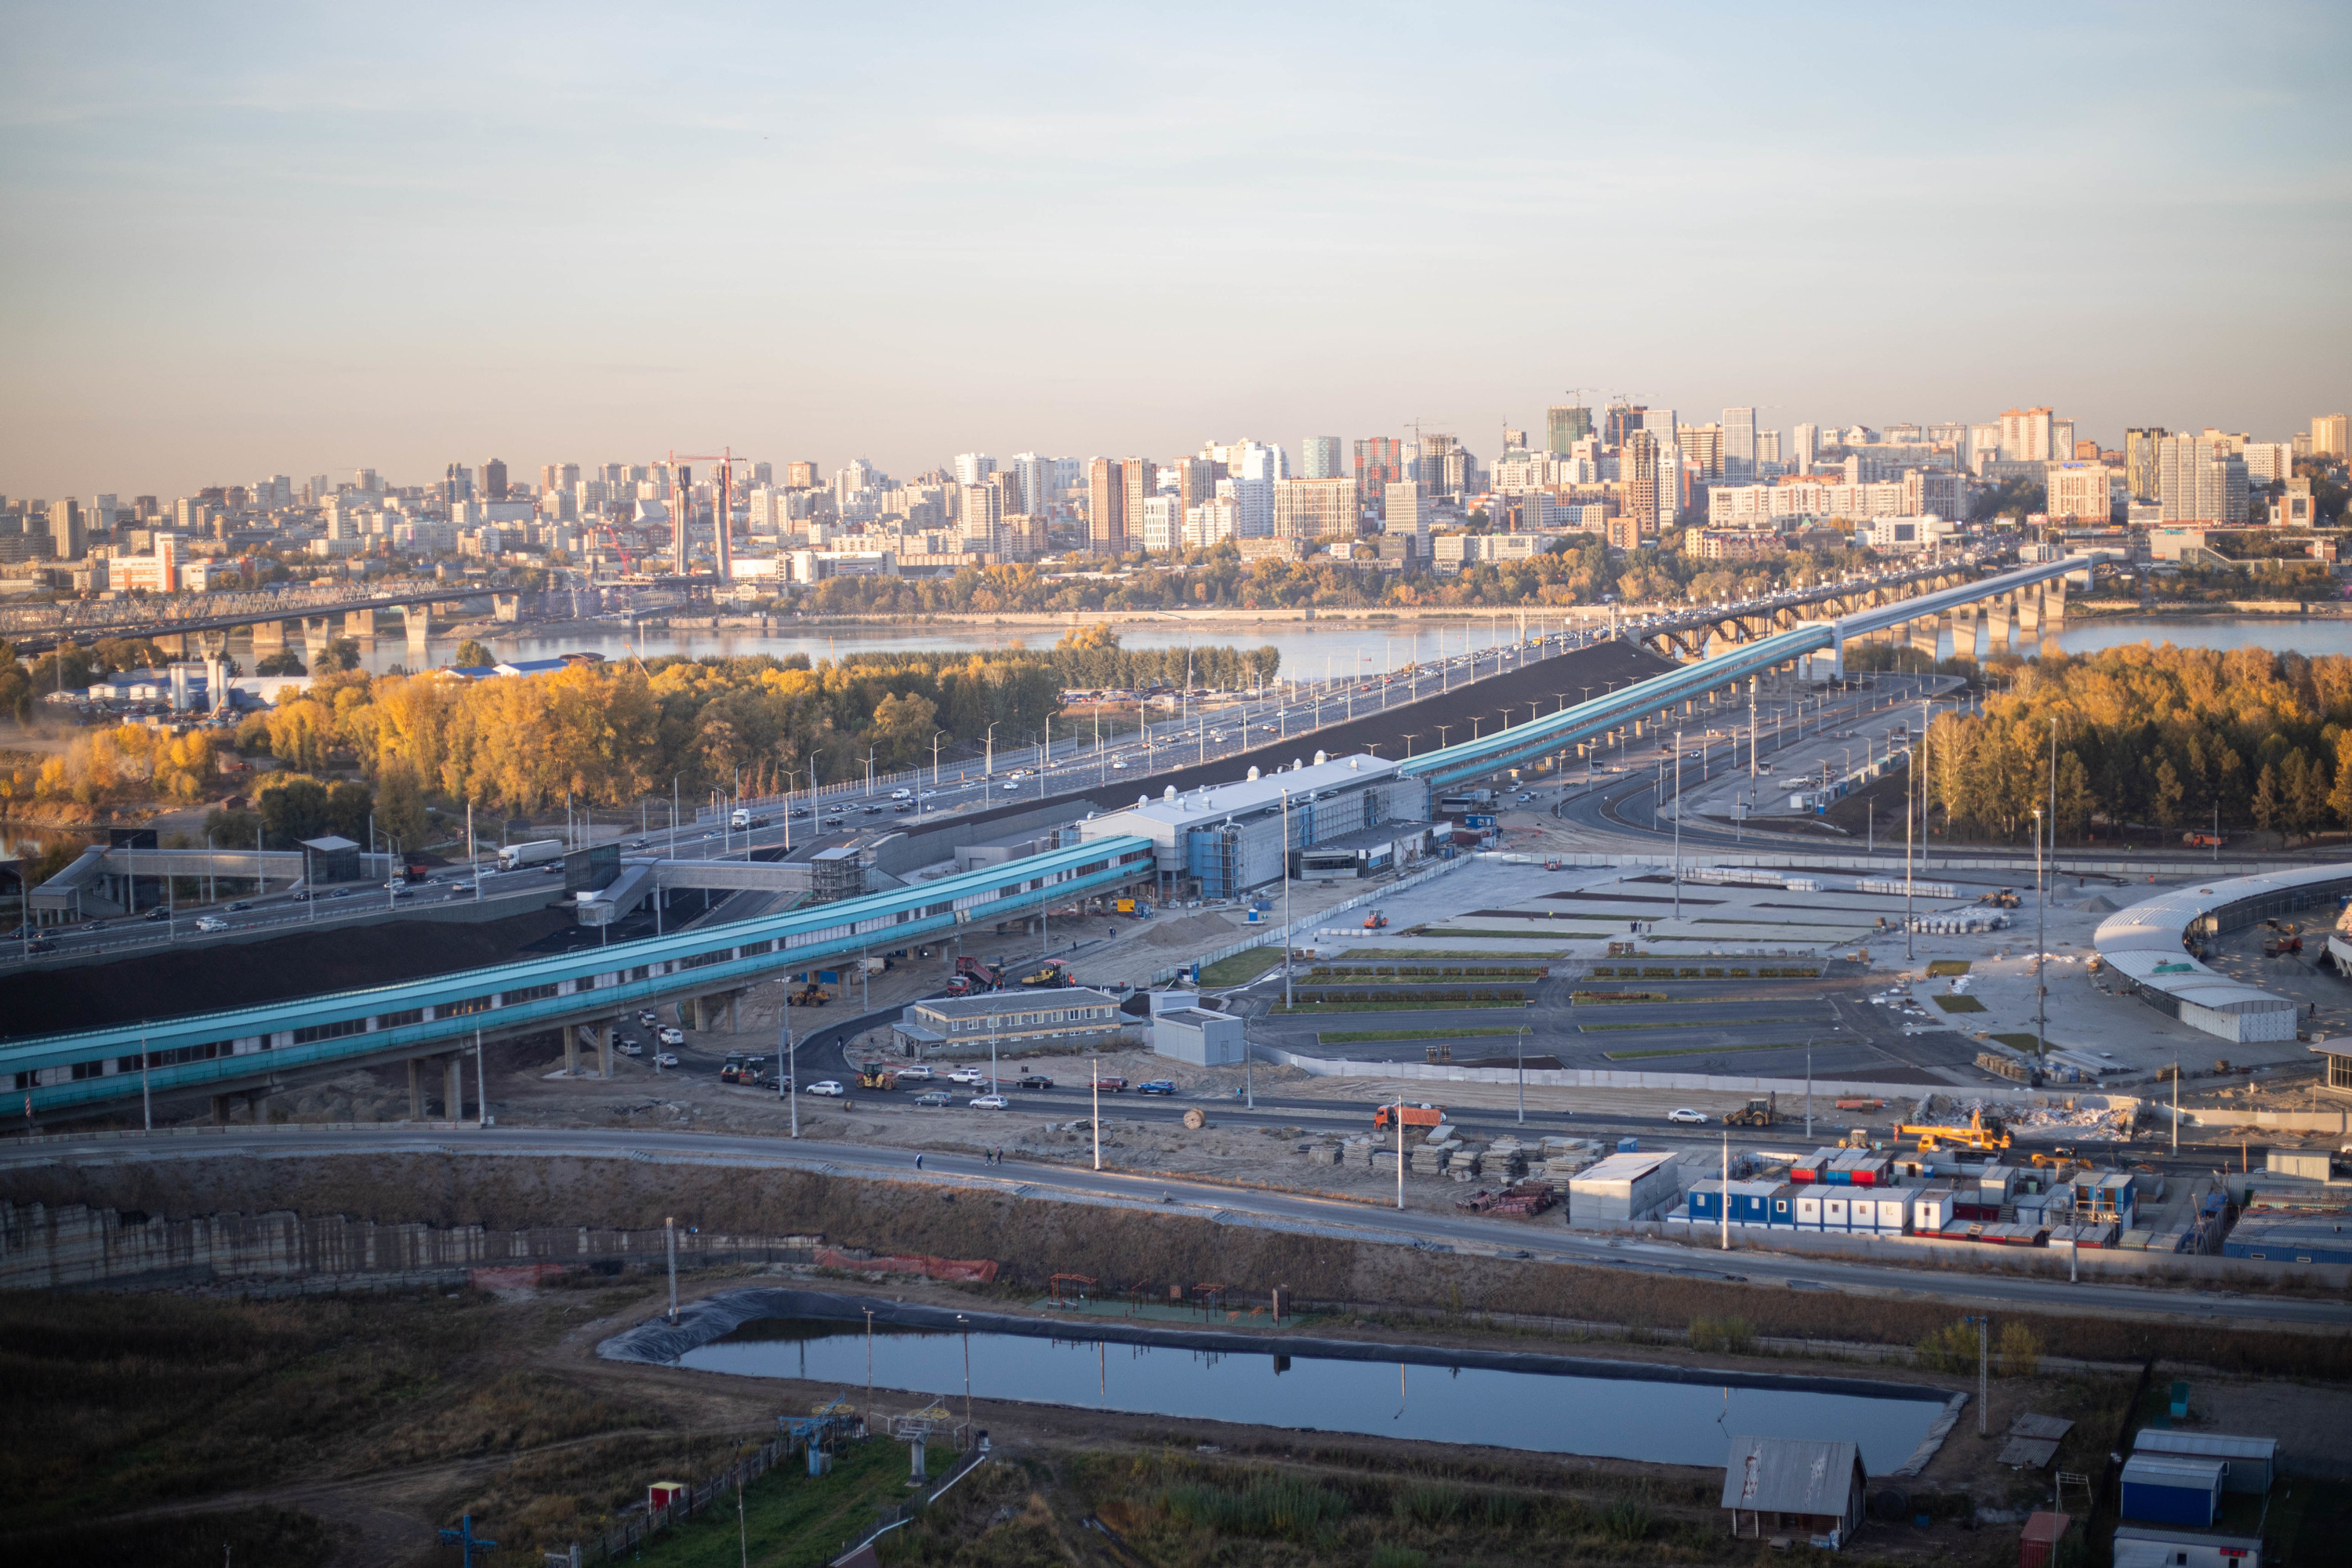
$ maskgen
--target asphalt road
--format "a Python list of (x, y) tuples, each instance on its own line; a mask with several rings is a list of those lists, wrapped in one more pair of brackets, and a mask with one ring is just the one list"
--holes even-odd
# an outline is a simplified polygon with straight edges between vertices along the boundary
[(1349, 1202), (1063, 1166), (992, 1167), (975, 1156), (926, 1152), (921, 1173), (905, 1150), (773, 1138), (585, 1130), (485, 1129), (438, 1130), (389, 1127), (349, 1131), (287, 1128), (119, 1136), (86, 1142), (16, 1142), (0, 1148), (0, 1171), (65, 1163), (83, 1166), (188, 1159), (251, 1159), (432, 1153), (589, 1158), (808, 1169), (856, 1177), (982, 1184), (1028, 1197), (1110, 1197), (1196, 1215), (1243, 1215), (1271, 1223), (1343, 1228), (1369, 1240), (1448, 1247), (1801, 1289), (1820, 1288), (2011, 1307), (2315, 1330), (2352, 1329), (2352, 1304), (2342, 1300), (2164, 1290), (2144, 1286), (1927, 1273), (1841, 1260), (1742, 1251), (1715, 1259), (1696, 1249), (1636, 1239), (1581, 1236), (1544, 1221), (1521, 1223), (1449, 1214), (1384, 1210)]

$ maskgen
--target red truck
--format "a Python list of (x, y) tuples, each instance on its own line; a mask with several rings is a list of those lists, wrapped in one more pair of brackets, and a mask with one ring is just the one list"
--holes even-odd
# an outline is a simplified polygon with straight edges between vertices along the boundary
[(1386, 1130), (1396, 1124), (1392, 1119), (1401, 1110), (1402, 1124), (1407, 1127), (1433, 1128), (1445, 1121), (1444, 1108), (1426, 1104), (1399, 1106), (1384, 1104), (1376, 1108), (1374, 1115), (1375, 1129)]

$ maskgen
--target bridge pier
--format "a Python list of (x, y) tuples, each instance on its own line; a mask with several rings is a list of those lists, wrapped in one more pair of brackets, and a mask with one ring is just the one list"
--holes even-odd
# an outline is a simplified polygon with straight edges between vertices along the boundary
[(567, 1079), (578, 1076), (579, 1038), (580, 1031), (590, 1026), (579, 1024), (562, 1026), (562, 1034), (563, 1047), (564, 1075)]
[(427, 634), (429, 626), (430, 604), (422, 604), (401, 606), (407, 652), (407, 665), (413, 671), (428, 668)]
[(2067, 595), (2067, 579), (2062, 576), (2049, 580), (2044, 585), (2043, 605), (2046, 624), (2045, 636), (2054, 637), (2064, 630)]
[(1942, 616), (1932, 614), (1909, 623), (1911, 646), (1932, 661), (1939, 658), (1942, 626)]
[(344, 619), (344, 633), (346, 637), (373, 638), (377, 635), (376, 612), (371, 608), (345, 612)]
[(327, 658), (329, 645), (332, 639), (329, 616), (304, 616), (301, 621), (305, 648), (305, 664), (313, 674), (320, 673), (321, 662)]
[(464, 1115), (462, 1053), (451, 1052), (441, 1058), (443, 1067), (445, 1120), (454, 1122), (462, 1120)]
[(1987, 626), (1987, 657), (2008, 652), (2011, 642), (2012, 612), (2009, 595), (1998, 595), (1982, 602)]
[(1953, 640), (1954, 657), (1975, 657), (1977, 644), (1978, 608), (1973, 605), (1964, 605), (1949, 612)]
[(253, 649), (257, 661), (267, 655), (283, 652), (287, 645), (284, 621), (277, 619), (266, 619), (253, 622), (250, 628)]
[(602, 1076), (608, 1080), (614, 1076), (614, 1048), (617, 1026), (608, 1020), (595, 1026)]
[(2037, 640), (2041, 632), (2042, 595), (2039, 585), (2020, 591), (2017, 596), (2018, 626), (2021, 641)]

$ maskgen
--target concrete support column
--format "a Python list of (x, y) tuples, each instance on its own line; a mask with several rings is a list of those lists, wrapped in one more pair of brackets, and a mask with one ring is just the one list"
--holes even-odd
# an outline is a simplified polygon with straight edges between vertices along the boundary
[(2042, 588), (2037, 585), (2019, 590), (2017, 595), (2018, 626), (2021, 637), (2028, 641), (2039, 637), (2042, 621)]
[(2010, 645), (2011, 627), (2011, 595), (2000, 595), (1983, 602), (1983, 611), (1987, 619), (1988, 656), (2006, 651)]
[(1957, 607), (1950, 614), (1953, 636), (1953, 649), (1956, 657), (1973, 657), (1976, 651), (1979, 608), (1973, 604)]
[(708, 1027), (707, 1012), (709, 999), (698, 994), (690, 999), (686, 1010), (687, 1018), (686, 1026), (698, 1032)]
[(304, 663), (314, 674), (319, 672), (320, 662), (326, 657), (328, 645), (332, 639), (329, 616), (305, 616), (301, 622), (306, 653)]
[(423, 1121), (425, 1113), (420, 1058), (412, 1058), (406, 1062), (409, 1099), (409, 1119), (415, 1121)]
[(614, 1075), (614, 1048), (616, 1031), (615, 1026), (609, 1021), (596, 1026), (602, 1076), (609, 1080)]
[(253, 622), (251, 628), (252, 644), (257, 658), (266, 654), (282, 652), (287, 645), (284, 622), (276, 618)]
[(377, 634), (376, 612), (371, 608), (345, 612), (344, 619), (344, 632), (347, 637), (373, 638)]
[(588, 1026), (568, 1025), (562, 1027), (564, 1073), (567, 1079), (578, 1077), (579, 1031)]
[(464, 1111), (463, 1092), (463, 1057), (461, 1053), (452, 1052), (442, 1058), (444, 1083), (444, 1120), (455, 1122), (463, 1119)]
[(741, 993), (738, 991), (728, 993), (727, 1005), (728, 1030), (731, 1034), (740, 1032), (740, 1003)]
[(413, 605), (402, 607), (404, 632), (409, 656), (409, 664), (412, 668), (425, 668), (430, 605)]
[(1943, 618), (1936, 614), (1918, 618), (1910, 624), (1912, 647), (1932, 660), (1938, 658)]
[(2064, 630), (2068, 580), (2064, 576), (2052, 580), (2046, 586), (2043, 603), (2045, 617), (2045, 635), (2053, 637)]
[(225, 1125), (229, 1122), (231, 1115), (230, 1102), (231, 1097), (224, 1094), (216, 1094), (210, 1097), (210, 1117), (213, 1124)]

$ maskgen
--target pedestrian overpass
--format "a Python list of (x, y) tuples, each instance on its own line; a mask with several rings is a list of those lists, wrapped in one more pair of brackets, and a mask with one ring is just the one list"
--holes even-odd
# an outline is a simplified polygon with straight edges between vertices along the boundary
[(0, 1070), (10, 1072), (26, 1119), (86, 1112), (152, 1093), (210, 1092), (223, 1115), (229, 1095), (266, 1095), (303, 1071), (409, 1060), (414, 1104), (419, 1063), (435, 1059), (445, 1075), (444, 1105), (457, 1103), (459, 1053), (479, 1037), (563, 1026), (569, 1064), (583, 1029), (592, 1031), (609, 1075), (615, 1018), (663, 1001), (730, 1001), (751, 984), (824, 961), (884, 950), (1010, 918), (1037, 916), (1052, 903), (1112, 891), (1152, 876), (1155, 848), (1149, 838), (1125, 837), (1086, 843), (917, 885), (748, 921), (384, 985), (0, 1043)]

